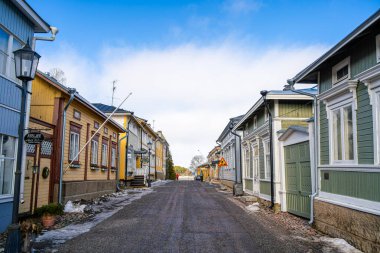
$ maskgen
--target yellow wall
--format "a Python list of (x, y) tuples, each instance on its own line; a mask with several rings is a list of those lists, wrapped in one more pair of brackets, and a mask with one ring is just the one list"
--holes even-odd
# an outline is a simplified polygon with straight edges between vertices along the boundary
[(163, 146), (161, 142), (161, 141), (158, 140), (156, 143), (156, 152), (155, 150), (156, 158), (156, 171), (162, 173), (163, 173)]
[(30, 116), (49, 123), (53, 124), (53, 118), (55, 98), (58, 98), (62, 96), (61, 91), (49, 84), (44, 80), (37, 75), (32, 85), (31, 108)]
[[(101, 125), (105, 120), (82, 105), (78, 102), (74, 100), (69, 107), (67, 111), (66, 122), (65, 140), (64, 161), (64, 169), (65, 173), (63, 179), (65, 181), (73, 181), (84, 180), (84, 175), (85, 157), (88, 156), (87, 173), (87, 180), (107, 180), (108, 171), (102, 171), (101, 169), (95, 170), (91, 170), (90, 165), (90, 158), (91, 144), (88, 144), (88, 150), (87, 155), (86, 150), (82, 151), (79, 157), (80, 168), (66, 168), (69, 164), (68, 157), (69, 149), (70, 127), (70, 122), (74, 122), (78, 124), (82, 125), (80, 133), (80, 149), (84, 146), (87, 141), (86, 139), (87, 131), (87, 123), (91, 126), (89, 132), (91, 137), (92, 132), (98, 130), (94, 128), (94, 121), (96, 121)], [(108, 133), (106, 134), (103, 127), (99, 132), (98, 164), (100, 167), (101, 163), (101, 152), (102, 136), (108, 138), (108, 149), (112, 148), (109, 143), (110, 136), (112, 136), (113, 132), (118, 133), (117, 129), (109, 123), (104, 126), (108, 128)], [(74, 109), (75, 109), (81, 112), (81, 120), (74, 119)], [(112, 180), (116, 179), (116, 172), (110, 172), (110, 179)], [(112, 137), (112, 141), (117, 143), (118, 139)], [(108, 156), (108, 161), (110, 164), (110, 156)]]

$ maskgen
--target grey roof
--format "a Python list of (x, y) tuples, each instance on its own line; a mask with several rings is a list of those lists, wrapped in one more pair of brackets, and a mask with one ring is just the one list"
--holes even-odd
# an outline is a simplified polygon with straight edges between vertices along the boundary
[(379, 20), (380, 16), (380, 8), (375, 13), (366, 20), (350, 33), (334, 46), (324, 54), (304, 69), (291, 79), (288, 81), (293, 83), (302, 82), (312, 82), (312, 78), (306, 78), (309, 76), (315, 78), (317, 73), (313, 73), (318, 67), (328, 59), (333, 56), (341, 49), (349, 43), (360, 35), (364, 33), (366, 29), (373, 25), (373, 24)]
[[(239, 121), (234, 128), (236, 130), (240, 129), (242, 125), (246, 122), (246, 120), (250, 118), (253, 113), (263, 106), (264, 106), (264, 101), (262, 97), (261, 97), (248, 111)], [(270, 90), (272, 91), (268, 91), (267, 98), (267, 100), (271, 100), (273, 98), (269, 97), (272, 95), (277, 97), (274, 99), (281, 99), (276, 96), (289, 95), (300, 96), (301, 94), (289, 90), (283, 91), (285, 90)], [(317, 95), (318, 94), (318, 90), (315, 86), (311, 88), (301, 89), (297, 89), (297, 91), (302, 91), (306, 93), (309, 93), (313, 95)]]
[(292, 134), (290, 133), (297, 132), (301, 132), (307, 134), (309, 134), (308, 128), (306, 127), (305, 127), (294, 125), (290, 126), (289, 126), (278, 139), (281, 141), (286, 139)]
[(231, 131), (230, 128), (229, 129), (231, 123), (235, 124), (239, 122), (244, 116), (245, 115), (241, 115), (236, 117), (230, 118), (230, 119), (228, 123), (225, 127), (223, 131), (219, 137), (218, 136), (217, 142), (221, 142), (226, 135)]
[[(111, 113), (117, 108), (114, 106), (112, 106), (100, 103), (92, 103), (92, 105), (96, 107), (101, 111), (104, 113)], [(133, 112), (125, 110), (121, 108), (120, 108), (116, 110), (116, 113), (129, 113), (133, 114)]]

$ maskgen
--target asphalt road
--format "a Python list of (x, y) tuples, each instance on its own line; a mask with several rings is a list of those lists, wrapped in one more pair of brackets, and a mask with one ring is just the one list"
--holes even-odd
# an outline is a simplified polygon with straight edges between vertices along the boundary
[(88, 232), (68, 241), (59, 248), (59, 252), (197, 252), (319, 252), (312, 244), (292, 238), (289, 233), (281, 228), (271, 225), (270, 221), (262, 221), (260, 217), (247, 213), (238, 205), (230, 200), (232, 195), (218, 191), (214, 185), (193, 181), (176, 181), (156, 188), (154, 193), (149, 194), (127, 206), (108, 219), (100, 223)]

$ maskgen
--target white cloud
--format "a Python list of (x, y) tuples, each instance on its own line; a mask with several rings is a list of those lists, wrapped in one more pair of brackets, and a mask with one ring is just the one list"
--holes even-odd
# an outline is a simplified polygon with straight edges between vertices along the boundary
[(106, 48), (94, 62), (88, 59), (83, 58), (80, 53), (65, 45), (56, 54), (43, 55), (41, 62), (41, 69), (45, 71), (53, 67), (60, 67), (66, 73), (69, 86), (76, 86), (80, 93), (92, 102), (111, 103), (112, 80), (118, 79), (116, 95), (120, 102), (131, 90), (133, 94), (123, 107), (150, 121), (155, 120), (155, 130), (161, 129), (169, 141), (175, 164), (188, 166), (193, 155), (197, 154), (198, 148), (205, 155), (214, 147), (215, 141), (224, 128), (229, 118), (246, 113), (258, 98), (261, 89), (281, 89), (286, 80), (294, 75), (321, 54), (326, 48), (322, 46), (296, 47), (284, 47), (278, 46), (265, 50), (261, 48), (247, 48), (235, 43), (228, 43), (213, 46), (201, 47), (189, 44), (163, 49), (144, 49), (134, 50), (130, 48)]

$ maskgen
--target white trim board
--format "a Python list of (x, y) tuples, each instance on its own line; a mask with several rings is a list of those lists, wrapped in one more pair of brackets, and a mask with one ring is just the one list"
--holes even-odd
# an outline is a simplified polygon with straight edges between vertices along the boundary
[(371, 201), (363, 199), (355, 198), (341, 195), (324, 192), (321, 191), (315, 199), (337, 205), (356, 210), (360, 211), (377, 215), (380, 215), (380, 202)]

